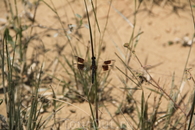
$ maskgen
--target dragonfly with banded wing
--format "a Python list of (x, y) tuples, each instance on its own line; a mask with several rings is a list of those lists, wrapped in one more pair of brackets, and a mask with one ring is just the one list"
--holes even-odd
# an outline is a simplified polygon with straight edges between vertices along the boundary
[[(106, 81), (109, 75), (109, 71), (113, 68), (115, 60), (109, 60), (103, 61), (101, 65), (95, 66), (92, 66), (90, 61), (89, 61), (77, 56), (75, 56), (75, 60), (76, 60), (75, 66), (79, 71), (74, 72), (78, 74), (76, 81), (77, 83), (77, 89), (78, 89), (80, 93), (88, 93), (89, 89), (90, 81), (92, 78), (92, 72), (93, 67), (97, 70), (97, 80), (102, 82), (98, 82), (99, 85), (98, 85), (102, 91), (103, 88), (107, 85), (105, 81)], [(87, 86), (87, 89), (84, 88)], [(99, 86), (100, 85), (101, 83), (101, 86)], [(104, 73), (105, 72), (107, 73)]]
[[(87, 66), (86, 67), (85, 60), (83, 58), (76, 56), (75, 57), (77, 61), (77, 68), (80, 70), (85, 70)], [(103, 71), (108, 71), (112, 66), (113, 68), (113, 63), (116, 61), (113, 60), (108, 60), (104, 61), (102, 65), (101, 66), (101, 67)], [(90, 69), (92, 69), (92, 66), (90, 66)], [(95, 66), (96, 69), (99, 67)]]

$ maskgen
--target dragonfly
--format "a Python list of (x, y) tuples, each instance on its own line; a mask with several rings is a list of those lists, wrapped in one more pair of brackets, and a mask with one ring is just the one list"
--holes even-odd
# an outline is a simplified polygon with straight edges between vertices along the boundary
[[(85, 60), (83, 58), (76, 56), (75, 56), (77, 63), (77, 68), (80, 70), (86, 70), (87, 66), (86, 67)], [(113, 66), (114, 60), (107, 60), (103, 61), (103, 64), (101, 66), (101, 67), (103, 71), (107, 71)], [(97, 66), (96, 65), (92, 65), (89, 67), (88, 68), (96, 70), (97, 68)]]

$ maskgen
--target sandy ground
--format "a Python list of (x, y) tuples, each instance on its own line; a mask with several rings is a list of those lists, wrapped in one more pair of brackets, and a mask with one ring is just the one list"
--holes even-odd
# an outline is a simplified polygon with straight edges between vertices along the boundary
[[(175, 81), (174, 85), (176, 90), (180, 89), (181, 81), (183, 72), (187, 59), (190, 48), (190, 46), (182, 47), (183, 39), (190, 39), (188, 41), (192, 38), (194, 31), (193, 22), (189, 5), (185, 0), (175, 3), (177, 4), (170, 5), (170, 3), (163, 5), (150, 4), (150, 2), (144, 2), (137, 13), (136, 18), (135, 35), (142, 32), (135, 50), (137, 56), (143, 65), (151, 66), (159, 63), (163, 63), (149, 71), (153, 78), (164, 88), (166, 92), (169, 92), (171, 85), (173, 72), (175, 75)], [(133, 28), (129, 23), (134, 23), (134, 2), (127, 0), (113, 0), (108, 19), (108, 22), (104, 36), (103, 44), (107, 49), (100, 55), (100, 62), (104, 60), (111, 59), (115, 60), (115, 65), (124, 71), (125, 69), (115, 53), (117, 53), (120, 57), (124, 58), (128, 50), (122, 46), (129, 41)], [(36, 20), (34, 25), (45, 26), (51, 29), (46, 31), (46, 29), (37, 27), (33, 28), (33, 33), (37, 33), (41, 39), (41, 41), (34, 41), (29, 44), (27, 59), (31, 58), (34, 48), (35, 47), (44, 45), (44, 47), (48, 50), (42, 57), (38, 57), (45, 63), (46, 68), (57, 56), (60, 60), (64, 60), (60, 55), (66, 55), (71, 58), (71, 55), (75, 55), (75, 51), (72, 51), (71, 46), (64, 35), (62, 30), (57, 31), (53, 29), (60, 29), (61, 25), (55, 13), (42, 2), (41, 2), (36, 13)], [(63, 26), (67, 29), (68, 25), (69, 24), (77, 25), (75, 13), (84, 16), (85, 12), (83, 0), (73, 1), (69, 1), (55, 0), (53, 3), (60, 17)], [(64, 102), (64, 108), (59, 111), (56, 118), (62, 119), (66, 119), (68, 123), (73, 123), (76, 128), (83, 120), (84, 124), (89, 118), (90, 113), (88, 103), (77, 103), (70, 105)], [(82, 35), (80, 38), (75, 32), (70, 34), (72, 46), (81, 48), (78, 56), (85, 57), (88, 45), (89, 37), (89, 33), (87, 28), (83, 26), (78, 29), (78, 33)], [(126, 77), (115, 68), (112, 68), (110, 77), (112, 80), (108, 87), (113, 87), (112, 95), (113, 99), (117, 99), (120, 103), (124, 98), (122, 88), (124, 86), (118, 77)], [(102, 32), (106, 24), (107, 17), (109, 6), (109, 2), (105, 0), (101, 0), (97, 2), (97, 18)], [(111, 127), (113, 122), (112, 122), (110, 116), (103, 106), (100, 109), (101, 116), (101, 121), (109, 123)], [(193, 46), (187, 66), (187, 68), (192, 68), (191, 73), (194, 74), (195, 59), (194, 55), (195, 51)], [(66, 80), (67, 76), (61, 65), (55, 71), (55, 75), (60, 78)], [(134, 70), (141, 70), (142, 68), (134, 56), (133, 56), (129, 64)], [(193, 86), (192, 81), (187, 81), (181, 92), (181, 94), (191, 91)], [(3, 5), (3, 1), (0, 1), (0, 19), (6, 19), (6, 11)], [(116, 111), (117, 107), (108, 102), (105, 102), (106, 106), (112, 115)], [(19, 15), (22, 17), (26, 17), (23, 6), (18, 2), (19, 10)], [(98, 46), (100, 36), (96, 26), (94, 30), (95, 33), (96, 43), (95, 47)], [(60, 94), (61, 89), (57, 81), (51, 85), (55, 88), (56, 92)], [(140, 102), (140, 98), (141, 91), (137, 91), (134, 95), (134, 98)], [(161, 110), (165, 110), (167, 103), (167, 99), (163, 98)], [(60, 46), (65, 46), (59, 56), (58, 54), (59, 50), (57, 49), (56, 44)], [(117, 117), (121, 123), (126, 123), (125, 119), (122, 115)], [(5, 108), (2, 104), (0, 107), (1, 114), (5, 115)], [(142, 85), (144, 90), (148, 87), (154, 89), (156, 89), (146, 83)], [(153, 92), (149, 100), (152, 105), (155, 95)], [(94, 18), (91, 12), (91, 20), (94, 28)], [(24, 18), (22, 22), (26, 23), (30, 23), (28, 19)], [(85, 16), (82, 23), (86, 24), (88, 22)], [(72, 124), (62, 124), (62, 127), (70, 126)], [(53, 7), (50, 0), (46, 0), (47, 3)], [(149, 93), (151, 92), (146, 90), (145, 93), (146, 98)], [(5, 21), (0, 21), (1, 25), (3, 25)], [(171, 45), (169, 45), (170, 41), (175, 42)], [(88, 3), (90, 11), (92, 8)], [(69, 111), (74, 109), (75, 113)], [(96, 55), (98, 48), (95, 48)], [(127, 85), (131, 86), (132, 82)], [(125, 18), (125, 19), (120, 15), (122, 14)], [(65, 60), (61, 62), (65, 64)], [(33, 12), (27, 9), (26, 11)], [(26, 35), (29, 35), (28, 30)], [(116, 105), (120, 105), (117, 102)], [(129, 24), (127, 21), (128, 18)]]

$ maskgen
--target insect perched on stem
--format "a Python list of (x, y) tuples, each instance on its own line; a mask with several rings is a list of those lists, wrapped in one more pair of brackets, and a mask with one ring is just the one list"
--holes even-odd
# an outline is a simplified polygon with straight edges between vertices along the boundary
[[(77, 61), (77, 68), (80, 70), (85, 70), (87, 67), (85, 63), (85, 60), (83, 58), (76, 56), (75, 57)], [(106, 60), (106, 62), (105, 60), (101, 66), (102, 70), (104, 71), (108, 71), (113, 65), (114, 60)], [(95, 65), (94, 68), (95, 69), (99, 68)], [(90, 69), (93, 69), (93, 67), (91, 64)]]

